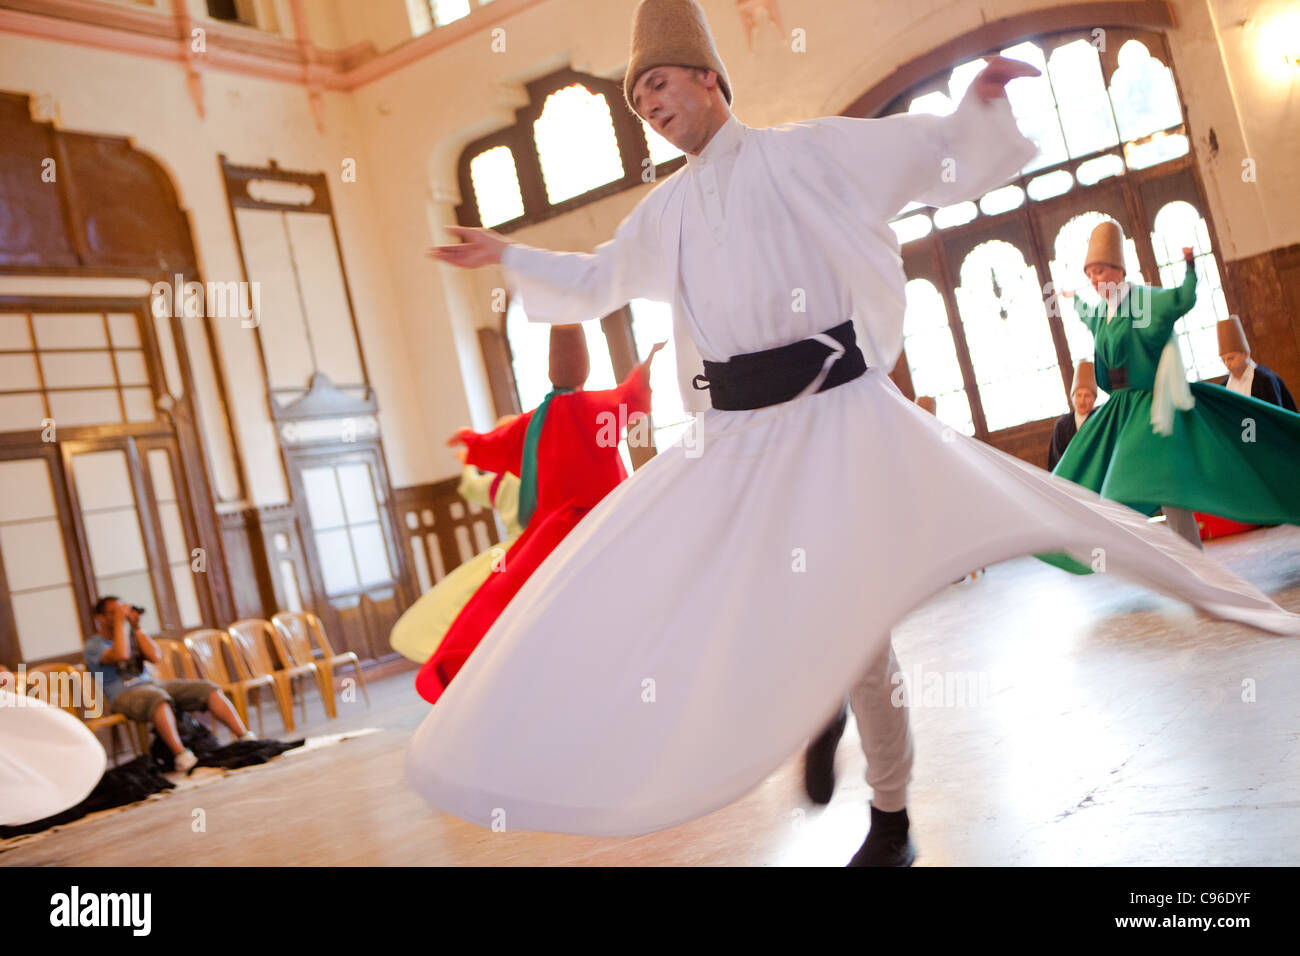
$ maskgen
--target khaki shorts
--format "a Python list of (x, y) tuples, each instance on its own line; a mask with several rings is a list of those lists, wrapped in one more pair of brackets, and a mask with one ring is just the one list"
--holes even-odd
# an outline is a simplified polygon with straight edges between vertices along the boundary
[(180, 711), (200, 711), (208, 709), (208, 696), (219, 688), (211, 682), (204, 680), (169, 680), (152, 683), (146, 683), (124, 689), (113, 698), (110, 707), (114, 712), (121, 714), (134, 721), (149, 723), (159, 704), (165, 701), (174, 703)]

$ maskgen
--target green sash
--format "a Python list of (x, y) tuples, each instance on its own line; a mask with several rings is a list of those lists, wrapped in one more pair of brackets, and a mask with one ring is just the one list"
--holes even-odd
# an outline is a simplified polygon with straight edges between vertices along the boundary
[(522, 458), (518, 510), (518, 523), (521, 528), (526, 527), (536, 507), (537, 499), (537, 450), (542, 429), (551, 400), (557, 395), (573, 392), (573, 388), (554, 388), (546, 396), (531, 416), (526, 432)]

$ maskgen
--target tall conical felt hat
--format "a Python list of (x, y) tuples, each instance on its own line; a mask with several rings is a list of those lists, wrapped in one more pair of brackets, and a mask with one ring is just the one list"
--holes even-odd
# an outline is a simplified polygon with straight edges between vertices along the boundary
[(1218, 322), (1216, 328), (1220, 355), (1237, 351), (1249, 353), (1250, 349), (1239, 316), (1233, 315)]
[(549, 355), (549, 377), (553, 386), (558, 388), (581, 389), (590, 373), (590, 362), (584, 330), (580, 324), (566, 325), (552, 325), (550, 334)]
[(916, 398), (916, 404), (923, 409), (933, 415), (936, 414), (936, 401), (934, 397), (930, 396), (920, 396)]
[(1098, 387), (1095, 375), (1095, 367), (1093, 362), (1085, 360), (1079, 362), (1076, 367), (1073, 383), (1070, 392), (1071, 396), (1081, 388), (1090, 390), (1094, 395), (1098, 395)]
[(730, 83), (716, 48), (703, 11), (695, 0), (643, 0), (634, 11), (630, 60), (625, 77), (625, 96), (629, 107), (633, 109), (633, 90), (641, 75), (657, 66), (677, 66), (709, 69), (717, 73), (720, 86), (729, 105), (732, 101)]
[(1099, 224), (1091, 233), (1084, 268), (1098, 263), (1112, 266), (1121, 270), (1125, 268), (1124, 263), (1123, 234), (1118, 224), (1110, 219)]

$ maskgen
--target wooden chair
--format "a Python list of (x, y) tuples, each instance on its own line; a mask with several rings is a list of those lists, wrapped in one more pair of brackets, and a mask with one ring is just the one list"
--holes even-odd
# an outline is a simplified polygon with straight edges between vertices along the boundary
[[(61, 663), (36, 664), (27, 668), (27, 686), (23, 690), (27, 695), (58, 707), (81, 721), (97, 736), (99, 729), (108, 728), (110, 745), (109, 752), (111, 762), (116, 763), (118, 752), (118, 732), (123, 730), (130, 749), (137, 755), (144, 753), (142, 735), (147, 742), (148, 727), (131, 721), (122, 714), (109, 712), (107, 702), (100, 699), (96, 682), (83, 666)], [(73, 691), (68, 695), (50, 695), (50, 687), (57, 681)], [(98, 717), (85, 717), (90, 712), (100, 713)]]
[(275, 632), (270, 623), (262, 619), (244, 619), (231, 625), (227, 628), (232, 653), (237, 665), (248, 676), (259, 674), (270, 674), (276, 682), (278, 699), (282, 700), (281, 713), (286, 731), (294, 730), (293, 701), (295, 693), (301, 705), (302, 719), (307, 720), (305, 698), (300, 685), (300, 679), (309, 676), (320, 686), (321, 675), (314, 663), (298, 663), (285, 660), (285, 667), (278, 666), (272, 655), (272, 647), (276, 647)]
[(251, 691), (257, 708), (259, 733), (264, 733), (260, 689), (269, 686), (276, 695), (283, 715), (284, 709), (275, 679), (269, 674), (231, 676), (226, 664), (222, 649), (230, 640), (228, 632), (212, 628), (193, 631), (185, 635), (182, 642), (189, 652), (198, 676), (213, 682), (229, 695), (243, 723), (248, 726), (247, 704)]
[(155, 642), (159, 649), (160, 660), (155, 666), (159, 680), (198, 679), (198, 674), (194, 662), (186, 645), (180, 641), (156, 638)]
[[(148, 665), (159, 681), (198, 679), (199, 675), (192, 657), (187, 647), (180, 641), (154, 637), (160, 656), (159, 663)], [(219, 738), (221, 724), (210, 711), (205, 712), (209, 729), (213, 736)], [(201, 719), (197, 713), (195, 719)]]
[(281, 612), (271, 618), (275, 629), (282, 639), (277, 645), (283, 655), (297, 661), (312, 660), (323, 674), (322, 696), (326, 701), (326, 709), (330, 717), (337, 716), (334, 693), (334, 672), (336, 667), (351, 664), (369, 707), (370, 700), (358, 656), (350, 651), (336, 653), (330, 644), (318, 617), (310, 612)]

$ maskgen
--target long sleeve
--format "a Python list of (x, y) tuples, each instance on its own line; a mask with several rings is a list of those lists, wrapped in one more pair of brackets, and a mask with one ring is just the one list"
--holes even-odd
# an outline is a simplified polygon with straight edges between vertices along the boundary
[(1173, 289), (1161, 290), (1157, 296), (1178, 318), (1185, 314), (1195, 305), (1197, 277), (1194, 260), (1187, 260), (1185, 276), (1181, 284)]
[(612, 389), (591, 391), (585, 393), (592, 404), (599, 409), (617, 412), (621, 405), (626, 407), (628, 418), (637, 413), (649, 413), (651, 406), (651, 393), (648, 368), (642, 363), (637, 365), (624, 381)]
[(1096, 329), (1098, 313), (1091, 309), (1077, 294), (1073, 298), (1074, 307), (1080, 319), (1092, 334), (1096, 336)]
[(875, 119), (829, 117), (803, 124), (813, 130), (819, 146), (832, 155), (843, 182), (855, 188), (866, 198), (875, 215), (888, 220), (913, 199), (928, 205), (942, 206), (977, 197), (1014, 177), (1037, 153), (1037, 147), (1020, 132), (1005, 96), (986, 104), (971, 91), (952, 114), (944, 118), (927, 114), (897, 114)]
[[(1173, 332), (1173, 325), (1194, 306), (1196, 299), (1195, 289), (1197, 278), (1194, 262), (1188, 261), (1184, 279), (1179, 286), (1167, 289), (1153, 288), (1148, 290), (1149, 296), (1147, 306), (1150, 310), (1151, 320), (1144, 337), (1151, 339), (1158, 343), (1163, 343)], [(1144, 328), (1135, 321), (1134, 329)]]
[(496, 473), (507, 472), (518, 476), (521, 468), (523, 447), (528, 423), (533, 415), (530, 411), (487, 433), (472, 433), (465, 436), (467, 449), (466, 464)]
[(556, 253), (516, 243), (504, 251), (501, 262), (508, 287), (519, 297), (528, 320), (553, 324), (567, 324), (598, 319), (636, 298), (671, 301), (673, 279), (665, 273), (659, 231), (666, 179), (639, 203), (618, 227), (613, 238), (597, 247), (593, 253)]

